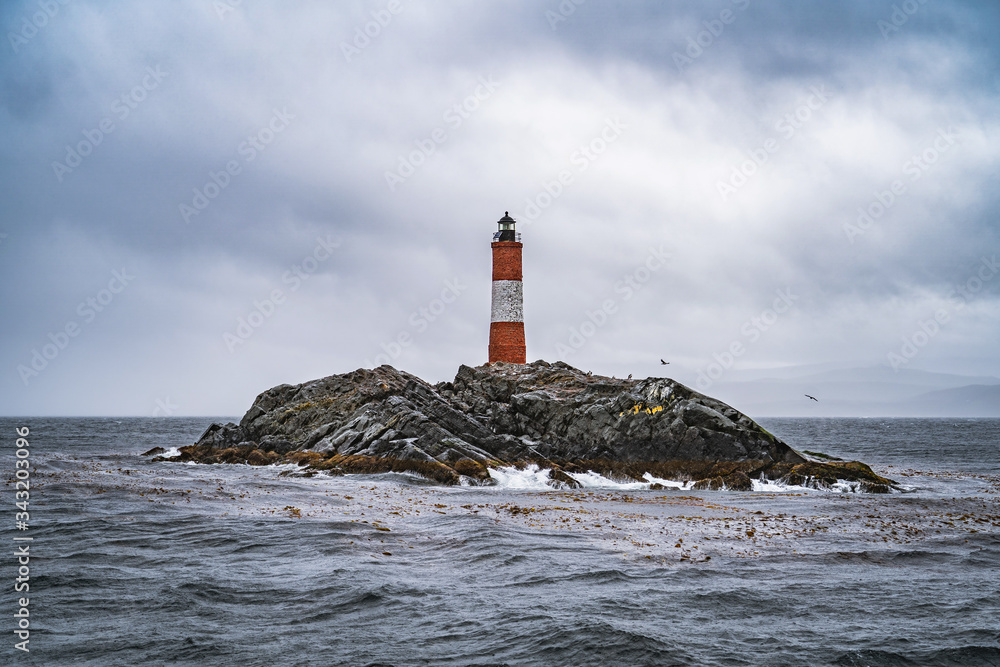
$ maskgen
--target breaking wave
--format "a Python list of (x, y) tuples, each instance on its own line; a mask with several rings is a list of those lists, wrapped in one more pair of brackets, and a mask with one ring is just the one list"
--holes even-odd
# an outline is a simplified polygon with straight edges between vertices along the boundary
[[(565, 482), (552, 478), (550, 469), (542, 468), (535, 464), (530, 464), (521, 469), (511, 466), (488, 468), (491, 477), (495, 483), (492, 488), (547, 491), (571, 488)], [(643, 477), (644, 481), (617, 479), (592, 471), (581, 473), (565, 473), (584, 489), (633, 490), (644, 490), (652, 487), (681, 490), (693, 490), (695, 482), (671, 480), (656, 477), (647, 472)], [(751, 492), (774, 493), (863, 493), (860, 482), (840, 480), (828, 487), (824, 487), (790, 484), (779, 480), (753, 479)]]

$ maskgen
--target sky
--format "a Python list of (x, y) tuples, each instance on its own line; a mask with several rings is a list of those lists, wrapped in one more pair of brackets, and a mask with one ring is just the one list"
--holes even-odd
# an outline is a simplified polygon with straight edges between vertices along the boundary
[(0, 57), (0, 415), (239, 415), (267, 388), (388, 363), (432, 382), (452, 379), (460, 366), (486, 363), (490, 316), (491, 236), (508, 210), (522, 235), (527, 356), (609, 375), (668, 376), (695, 387), (699, 378), (825, 364), (1000, 376), (1000, 195), (997, 187), (1000, 147), (1000, 3), (917, 0), (821, 2), (741, 0), (685, 2), (349, 2), (226, 0), (122, 2), (38, 0), (2, 3)]

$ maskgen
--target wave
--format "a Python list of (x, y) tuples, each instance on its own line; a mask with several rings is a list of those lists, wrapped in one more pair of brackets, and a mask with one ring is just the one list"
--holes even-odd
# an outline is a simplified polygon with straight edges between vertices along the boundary
[(946, 666), (965, 667), (971, 665), (997, 665), (1000, 660), (1000, 649), (994, 646), (963, 646), (937, 650), (914, 656), (906, 656), (895, 652), (875, 649), (855, 651), (840, 656), (833, 664), (842, 667), (906, 667), (916, 664), (930, 664)]
[[(565, 490), (570, 488), (568, 484), (552, 477), (550, 469), (542, 468), (535, 464), (530, 464), (521, 469), (511, 466), (505, 466), (488, 469), (495, 488), (525, 490)], [(666, 488), (686, 491), (693, 490), (695, 481), (682, 481), (659, 478), (647, 472), (643, 477), (644, 481), (615, 479), (593, 471), (564, 473), (579, 484), (579, 488), (588, 489), (627, 490), (642, 490)], [(841, 480), (827, 487), (791, 484), (779, 480), (751, 479), (751, 492), (772, 493), (863, 493), (861, 482)], [(473, 484), (462, 479), (468, 486)], [(893, 494), (900, 492), (892, 489)]]
[(536, 464), (531, 464), (520, 470), (512, 466), (508, 467), (489, 468), (488, 471), (492, 479), (496, 482), (495, 486), (502, 488), (515, 489), (524, 489), (547, 490), (554, 488), (560, 488), (561, 484), (550, 479), (550, 471), (546, 469), (540, 469)]
[(814, 489), (799, 485), (794, 485), (772, 480), (758, 479), (751, 479), (752, 492), (770, 492), (777, 493), (800, 492), (813, 491)]
[[(488, 469), (495, 488), (538, 490), (569, 489), (569, 484), (552, 478), (550, 469), (541, 468), (536, 464), (530, 464), (521, 469), (512, 466)], [(585, 489), (634, 490), (648, 490), (653, 485), (681, 490), (690, 490), (695, 482), (669, 480), (656, 477), (648, 473), (644, 473), (644, 481), (616, 479), (591, 471), (581, 473), (575, 472), (564, 473)]]
[[(830, 493), (845, 494), (864, 493), (862, 482), (839, 479), (829, 486), (811, 485), (808, 479), (806, 485), (796, 485), (787, 483), (780, 480), (761, 479), (751, 479), (752, 492), (785, 493)], [(911, 491), (912, 487), (903, 486), (899, 489), (889, 488), (888, 493), (893, 494)]]
[[(493, 488), (527, 490), (549, 490), (570, 488), (567, 483), (552, 478), (550, 469), (541, 468), (536, 464), (530, 464), (521, 469), (512, 466), (508, 467), (489, 468), (488, 470), (495, 483)], [(639, 490), (648, 489), (654, 484), (680, 489), (690, 488), (691, 482), (681, 482), (659, 479), (647, 473), (644, 477), (645, 481), (630, 480), (626, 481), (617, 480), (592, 471), (580, 473), (565, 473), (579, 484), (581, 489)]]
[[(553, 470), (531, 463), (522, 468), (503, 466), (487, 468), (492, 481), (485, 483), (463, 475), (459, 477), (459, 487), (469, 487), (543, 491), (581, 489), (626, 491), (630, 490), (671, 489), (683, 491), (693, 491), (696, 482), (692, 480), (673, 480), (657, 477), (648, 472), (644, 473), (643, 480), (613, 478), (593, 471), (579, 472), (559, 472), (577, 482), (576, 488), (552, 476)], [(751, 492), (766, 493), (863, 493), (861, 482), (842, 480), (828, 486), (812, 485), (808, 479), (804, 485), (791, 484), (780, 480), (759, 479), (751, 479)], [(424, 486), (439, 486), (439, 482), (413, 471), (332, 475), (327, 471), (318, 471), (318, 478), (327, 477), (373, 479)], [(276, 470), (280, 473), (296, 473), (303, 470), (297, 463), (280, 463), (254, 467), (244, 463), (221, 463), (214, 466)], [(889, 489), (890, 494), (913, 491), (913, 487), (904, 486), (900, 489)], [(180, 454), (178, 448), (170, 448), (162, 457), (174, 457)], [(188, 461), (186, 465), (199, 466), (198, 462)]]

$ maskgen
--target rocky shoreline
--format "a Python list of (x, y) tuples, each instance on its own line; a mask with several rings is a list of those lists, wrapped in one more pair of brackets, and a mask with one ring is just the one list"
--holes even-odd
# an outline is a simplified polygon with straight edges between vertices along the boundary
[(735, 409), (665, 377), (630, 380), (591, 375), (562, 362), (537, 361), (530, 364), (497, 363), (478, 367), (461, 366), (454, 380), (433, 385), (389, 365), (332, 376), (297, 385), (280, 385), (260, 394), (238, 424), (212, 424), (195, 444), (180, 448), (180, 456), (155, 459), (178, 462), (269, 464), (297, 463), (306, 476), (324, 470), (328, 474), (414, 472), (442, 484), (491, 484), (488, 468), (538, 466), (549, 471), (551, 485), (570, 489), (580, 485), (571, 475), (590, 471), (624, 481), (650, 481), (645, 477), (692, 482), (695, 489), (751, 490), (754, 478), (824, 488), (843, 481), (856, 483), (858, 490), (883, 494), (899, 486), (859, 462), (845, 462), (793, 449)]

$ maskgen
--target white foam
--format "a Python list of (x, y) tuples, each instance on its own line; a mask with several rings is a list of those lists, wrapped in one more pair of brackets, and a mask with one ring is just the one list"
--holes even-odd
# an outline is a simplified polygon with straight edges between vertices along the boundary
[[(496, 482), (497, 488), (518, 489), (549, 490), (555, 488), (565, 488), (565, 485), (550, 478), (548, 469), (542, 469), (535, 464), (530, 464), (522, 470), (512, 467), (489, 468), (489, 473)], [(694, 482), (682, 482), (657, 478), (647, 473), (643, 476), (646, 481), (618, 481), (592, 471), (581, 473), (566, 473), (585, 489), (640, 490), (648, 489), (650, 485), (656, 483), (666, 487), (681, 489), (690, 489)]]
[(568, 473), (570, 477), (580, 483), (581, 487), (585, 488), (629, 490), (638, 489), (648, 489), (651, 484), (642, 482), (617, 482), (609, 478), (589, 470), (587, 473)]
[(648, 472), (644, 474), (643, 478), (647, 480), (652, 484), (659, 484), (665, 487), (676, 488), (682, 490), (688, 490), (692, 488), (694, 484), (694, 481), (683, 482), (654, 477)]
[(756, 479), (751, 479), (752, 491), (757, 492), (762, 492), (785, 493), (811, 491), (816, 490), (804, 486), (787, 484), (779, 481)]
[(839, 480), (830, 487), (832, 491), (843, 493), (856, 493), (860, 492), (861, 483), (857, 481), (850, 481), (837, 479)]
[(536, 464), (530, 464), (522, 470), (512, 467), (489, 468), (488, 471), (491, 477), (497, 482), (496, 486), (501, 488), (518, 489), (529, 489), (548, 490), (552, 488), (549, 484), (549, 471), (540, 469)]
[(162, 454), (160, 456), (164, 458), (171, 458), (179, 456), (181, 453), (179, 447), (171, 447)]
[[(535, 464), (530, 464), (522, 470), (512, 467), (488, 468), (489, 474), (496, 483), (494, 488), (508, 489), (547, 490), (567, 488), (563, 484), (550, 478), (548, 469), (543, 469)], [(681, 490), (692, 490), (695, 481), (676, 481), (656, 477), (647, 472), (643, 477), (644, 481), (617, 481), (592, 471), (581, 473), (566, 473), (586, 489), (633, 490), (644, 490), (657, 483), (663, 487)], [(781, 493), (861, 493), (861, 482), (841, 480), (827, 488), (790, 484), (779, 481), (759, 479), (751, 479), (752, 492)], [(461, 480), (463, 486), (470, 483), (466, 480)]]
[[(861, 482), (839, 479), (829, 487), (794, 485), (772, 480), (755, 479), (751, 481), (753, 492), (788, 493), (794, 492), (829, 493), (864, 493), (861, 489)], [(896, 489), (890, 488), (890, 493), (898, 493)]]

